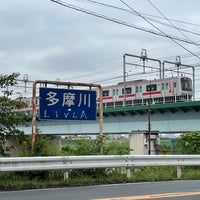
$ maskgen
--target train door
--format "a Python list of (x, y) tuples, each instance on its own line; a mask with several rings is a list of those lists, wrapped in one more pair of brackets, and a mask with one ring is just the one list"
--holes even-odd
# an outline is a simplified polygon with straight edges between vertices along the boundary
[(174, 97), (174, 101), (176, 102), (177, 92), (177, 82), (178, 81), (174, 80), (172, 82), (172, 93)]
[(135, 87), (135, 97), (134, 104), (137, 105), (141, 105), (143, 101), (142, 98), (142, 86), (140, 85), (141, 86), (137, 85)]
[(162, 82), (161, 85), (161, 94), (162, 96), (159, 100), (159, 102), (162, 102), (160, 103), (165, 102), (166, 92), (166, 88), (167, 86), (165, 82)]
[(116, 101), (118, 100), (118, 89), (113, 89), (112, 91), (113, 103), (114, 103), (113, 107), (117, 106), (116, 105)]

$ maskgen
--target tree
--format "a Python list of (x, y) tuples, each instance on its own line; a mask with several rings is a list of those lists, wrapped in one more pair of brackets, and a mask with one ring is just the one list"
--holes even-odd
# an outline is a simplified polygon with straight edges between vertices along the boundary
[(6, 144), (9, 137), (14, 135), (16, 136), (25, 134), (22, 132), (24, 131), (21, 131), (16, 127), (21, 124), (25, 125), (27, 118), (27, 116), (23, 113), (19, 112), (19, 109), (26, 105), (22, 102), (12, 99), (11, 97), (13, 93), (13, 90), (9, 90), (10, 85), (11, 86), (15, 86), (17, 83), (17, 78), (19, 75), (19, 73), (13, 73), (9, 75), (4, 75), (0, 74), (0, 86), (1, 90), (0, 101), (0, 156), (4, 156), (8, 154), (6, 153), (12, 148)]
[(200, 154), (200, 132), (191, 132), (183, 134), (181, 136), (181, 141), (182, 153), (187, 154)]
[(31, 150), (32, 143), (31, 140), (31, 135), (24, 135), (21, 137), (21, 141), (19, 141), (20, 147), (18, 152), (18, 156), (56, 156), (60, 154), (60, 149), (58, 144), (56, 143), (55, 138), (54, 136), (49, 136), (41, 135), (40, 129), (36, 128), (36, 137), (34, 147), (34, 154)]

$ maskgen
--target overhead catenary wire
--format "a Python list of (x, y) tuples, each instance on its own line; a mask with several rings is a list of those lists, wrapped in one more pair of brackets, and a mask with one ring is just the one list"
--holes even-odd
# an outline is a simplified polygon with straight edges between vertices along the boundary
[[(124, 4), (129, 8), (132, 10), (123, 9), (125, 8), (120, 8), (120, 7), (109, 4), (107, 4), (100, 2), (92, 0), (77, 0), (75, 1), (84, 2), (89, 2), (94, 4), (111, 8), (117, 9), (128, 12), (132, 14), (136, 15), (143, 18), (143, 19), (149, 23), (158, 30), (162, 33), (165, 33), (159, 29), (158, 28), (158, 27), (151, 23), (149, 18), (145, 17), (144, 14), (142, 14), (138, 12), (131, 7), (126, 3), (124, 1), (120, 1)], [(174, 28), (179, 31), (182, 35), (190, 41), (192, 42), (192, 40), (181, 31), (185, 31), (198, 35), (200, 35), (199, 33), (195, 33), (188, 30), (187, 30), (177, 27), (171, 22), (173, 20), (168, 19), (153, 3), (149, 0), (148, 0), (151, 5), (162, 15), (162, 19), (163, 19), (167, 20), (169, 24), (165, 24), (166, 25), (171, 25), (170, 27)], [(183, 48), (183, 49), (187, 51), (191, 54), (199, 59), (200, 59), (200, 58), (197, 53), (195, 53), (191, 51), (190, 50), (171, 38), (169, 39), (171, 39), (179, 46)], [(196, 46), (199, 48), (199, 47), (197, 44)]]
[[(102, 78), (97, 79), (95, 78), (91, 80), (91, 78), (89, 74), (88, 73), (88, 78), (86, 77), (84, 78), (84, 82), (88, 82), (88, 80), (92, 83), (100, 83), (104, 85), (104, 86), (109, 85), (108, 83), (112, 83), (110, 84), (113, 85), (117, 84), (117, 82), (120, 82), (123, 77), (122, 75), (118, 75), (114, 76), (112, 73), (109, 77), (102, 76)], [(133, 80), (132, 77), (134, 77), (134, 80), (138, 78), (137, 77), (141, 78), (141, 75), (145, 78), (145, 75), (146, 76), (150, 76), (148, 75), (153, 74), (155, 75), (154, 79), (155, 78), (158, 76), (155, 74), (159, 72), (159, 70), (147, 71), (145, 74), (140, 74), (142, 73), (140, 72), (136, 72), (135, 69), (131, 69), (134, 70), (134, 73), (129, 72), (127, 75), (127, 78), (129, 78), (129, 80)], [(176, 73), (177, 71), (178, 70), (174, 67), (170, 67), (167, 69), (168, 73), (172, 73), (170, 72)], [(200, 70), (200, 64), (198, 63), (194, 63), (191, 65), (196, 67), (195, 68), (196, 70)], [(23, 95), (21, 96), (26, 96), (31, 92), (25, 92), (24, 90), (19, 92)], [(184, 71), (180, 71), (180, 73), (187, 74), (191, 74), (187, 72), (189, 72), (189, 69), (184, 69)], [(18, 85), (13, 88), (23, 88), (26, 86), (22, 85)], [(136, 63), (134, 63), (135, 67), (140, 66), (138, 67), (143, 67), (143, 65)], [(200, 80), (200, 79), (196, 77), (199, 77), (200, 75), (195, 75), (196, 81)], [(176, 74), (168, 74), (168, 76), (176, 76)], [(32, 89), (32, 87), (27, 87), (27, 89)], [(22, 82), (21, 80), (17, 81), (22, 84)], [(152, 66), (148, 65), (146, 66), (152, 68), (150, 67)], [(18, 94), (16, 93), (17, 96), (19, 96), (19, 93)], [(16, 89), (13, 90), (16, 91)], [(148, 79), (147, 77), (146, 78)]]
[[(108, 72), (105, 71), (105, 73), (103, 72), (99, 73), (102, 75)], [(190, 55), (192, 54), (188, 54), (188, 57), (192, 56)], [(90, 76), (89, 74), (88, 76)], [(98, 72), (97, 71), (97, 73), (98, 73)], [(63, 77), (64, 77), (64, 76), (63, 75)]]
[(119, 20), (115, 18), (111, 17), (95, 12), (82, 8), (78, 7), (68, 3), (60, 1), (61, 0), (49, 0), (51, 1), (58, 4), (68, 8), (76, 10), (80, 12), (94, 16), (100, 18), (113, 22), (119, 24), (132, 28), (146, 32), (156, 35), (168, 38), (186, 43), (194, 45), (200, 45), (200, 43), (198, 43), (194, 41), (189, 41), (183, 38), (178, 37), (171, 35), (170, 35), (160, 32), (155, 31), (150, 29), (146, 29), (146, 28), (134, 25), (130, 23), (128, 23), (124, 21)]
[[(137, 13), (136, 13), (131, 10), (130, 10), (120, 7), (109, 4), (96, 1), (92, 0), (76, 0), (74, 1), (84, 2), (86, 2), (84, 3), (89, 2), (89, 3), (110, 8), (116, 9), (122, 11), (130, 13), (128, 14), (132, 14), (138, 16), (139, 16), (138, 13), (141, 13), (139, 14), (145, 16), (145, 18), (151, 21), (153, 21), (160, 24), (173, 28), (174, 25), (170, 25), (169, 23), (162, 22), (158, 20), (155, 20), (155, 18), (161, 19), (165, 19), (166, 21), (165, 17), (162, 17), (148, 14), (139, 12)], [(179, 21), (181, 20), (169, 19), (169, 18), (167, 19), (173, 22), (184, 24), (195, 26), (200, 26), (200, 25), (187, 22)], [(178, 27), (177, 27), (179, 30), (190, 33), (195, 35), (200, 36), (200, 33), (196, 32), (186, 29)]]
[[(88, 77), (95, 76), (93, 75), (97, 76), (101, 76), (106, 74), (110, 74), (111, 72), (113, 73), (115, 71), (120, 71), (122, 67), (123, 66), (116, 66), (105, 70), (101, 70), (93, 72), (91, 72), (75, 76), (68, 78), (66, 79), (70, 80), (84, 78), (84, 79)], [(65, 79), (60, 79), (63, 80)]]
[[(125, 1), (121, 0), (120, 0), (121, 2), (133, 11), (135, 12), (148, 23), (156, 29), (162, 34), (166, 36), (164, 37), (167, 37), (170, 39), (185, 50), (190, 53), (194, 56), (198, 58), (199, 60), (200, 58), (200, 57), (185, 47), (177, 41), (178, 40), (172, 37), (168, 37), (168, 34), (167, 34), (164, 32), (159, 28), (151, 22), (138, 12), (126, 3)], [(187, 39), (187, 41), (192, 42), (192, 41)], [(199, 45), (194, 43), (192, 43), (197, 46)]]
[[(174, 28), (187, 39), (191, 41), (191, 40), (187, 35), (182, 32), (182, 30), (181, 30), (170, 21), (157, 7), (153, 4), (151, 0), (147, 0), (156, 10), (159, 14), (160, 12), (161, 17), (162, 15), (164, 19), (170, 24), (172, 24), (170, 25)], [(200, 48), (197, 44), (196, 46), (199, 48)], [(196, 54), (195, 55), (199, 58)]]
[[(110, 68), (106, 70), (99, 70), (95, 72), (79, 75), (68, 78), (67, 79), (69, 80), (80, 79), (78, 80), (82, 79), (87, 82), (87, 81), (97, 83), (107, 81), (112, 81), (117, 79), (118, 78), (124, 78), (122, 77), (124, 76), (120, 75), (115, 76), (115, 74), (119, 71), (121, 71), (122, 67), (123, 66), (116, 66), (111, 68)], [(144, 65), (137, 64), (140, 62), (135, 62), (131, 64), (135, 66), (136, 67), (141, 67)], [(196, 66), (196, 68), (200, 67), (200, 65), (197, 63), (193, 64), (192, 65), (192, 66)], [(109, 72), (112, 72), (111, 76), (110, 76), (107, 78), (105, 78), (105, 74), (106, 75), (111, 73)], [(164, 60), (169, 59), (171, 58), (169, 56), (168, 58), (164, 58)], [(98, 78), (99, 76), (103, 76), (104, 78)], [(91, 79), (92, 76), (93, 78), (95, 74), (95, 79)], [(147, 65), (147, 67), (151, 68), (151, 67)], [(129, 74), (129, 78), (131, 75), (132, 74)], [(61, 79), (61, 80), (65, 80), (66, 78), (65, 79)], [(185, 55), (184, 53), (183, 57)], [(148, 75), (148, 73), (145, 74)], [(176, 57), (171, 57), (174, 58)], [(150, 60), (149, 63), (150, 65)], [(186, 55), (188, 55), (187, 53)], [(127, 67), (129, 67), (128, 65)], [(132, 70), (131, 68), (130, 70)], [(139, 74), (141, 74), (140, 72)]]

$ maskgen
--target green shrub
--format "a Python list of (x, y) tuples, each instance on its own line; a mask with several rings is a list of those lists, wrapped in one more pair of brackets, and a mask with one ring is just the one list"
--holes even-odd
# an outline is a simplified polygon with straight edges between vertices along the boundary
[(19, 146), (20, 146), (18, 154), (18, 156), (25, 156), (23, 157), (32, 156), (53, 156), (60, 155), (60, 151), (57, 144), (54, 142), (54, 138), (50, 136), (44, 136), (38, 133), (37, 132), (35, 139), (34, 149), (34, 153), (31, 152), (31, 135), (29, 135), (23, 136), (23, 140), (22, 137), (19, 142)]
[(130, 151), (129, 144), (128, 140), (115, 140), (117, 141), (111, 140), (112, 141), (108, 140), (107, 140), (104, 145), (104, 154), (107, 155), (122, 155), (129, 154)]
[(200, 154), (200, 132), (190, 132), (188, 133), (182, 134), (181, 137), (181, 150), (183, 154)]
[(98, 145), (96, 141), (97, 140), (87, 140), (83, 138), (80, 138), (75, 140), (70, 144), (69, 142), (69, 144), (62, 147), (62, 154), (65, 155), (69, 156), (70, 155), (95, 155), (99, 154), (98, 149)]

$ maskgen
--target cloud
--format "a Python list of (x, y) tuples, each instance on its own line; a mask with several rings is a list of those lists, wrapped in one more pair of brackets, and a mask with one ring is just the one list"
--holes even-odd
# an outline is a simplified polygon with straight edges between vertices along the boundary
[[(58, 78), (64, 80), (69, 80), (70, 76), (74, 81), (83, 81), (92, 80), (109, 77), (122, 76), (122, 59), (124, 53), (136, 54), (139, 55), (142, 48), (147, 49), (148, 56), (153, 58), (174, 57), (177, 55), (190, 54), (169, 39), (158, 36), (88, 15), (61, 6), (54, 3), (49, 0), (16, 0), (14, 1), (2, 0), (0, 10), (0, 22), (2, 31), (0, 35), (0, 61), (1, 73), (10, 73), (18, 71), (22, 74), (28, 74), (31, 80), (42, 79), (54, 80)], [(184, 0), (180, 4), (171, 0), (161, 3), (157, 0), (152, 2), (168, 17), (180, 20), (188, 20), (192, 23), (198, 23), (200, 18), (199, 9), (200, 2), (193, 0), (189, 2)], [(154, 29), (140, 17), (122, 11), (86, 3), (83, 1), (66, 1), (93, 11), (139, 26), (149, 29)], [(127, 2), (137, 11), (153, 15), (159, 15), (147, 2), (142, 0), (138, 3)], [(160, 24), (155, 24), (165, 32), (180, 37), (184, 37), (174, 29), (170, 29)], [(114, 0), (108, 2), (110, 4), (128, 9), (130, 9)], [(182, 44), (193, 51), (200, 51), (197, 47)], [(183, 59), (186, 62), (194, 62), (198, 60), (193, 57)], [(72, 77), (88, 74), (85, 78), (77, 79)], [(175, 23), (186, 28), (191, 26), (185, 24)], [(193, 30), (198, 31), (199, 27), (193, 25)], [(193, 39), (198, 40), (198, 37), (187, 35)], [(166, 23), (166, 19), (161, 21)], [(100, 1), (106, 3), (109, 1)]]

